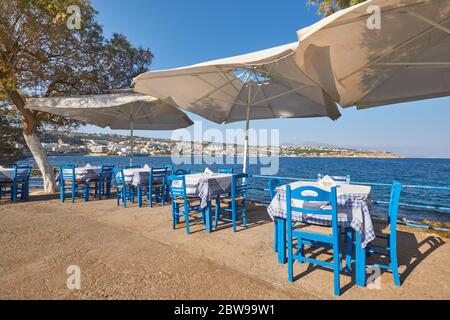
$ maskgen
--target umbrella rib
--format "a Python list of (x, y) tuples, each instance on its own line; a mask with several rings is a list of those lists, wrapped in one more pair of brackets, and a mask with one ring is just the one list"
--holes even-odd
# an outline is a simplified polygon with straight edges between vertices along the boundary
[(395, 63), (378, 63), (374, 66), (381, 66), (379, 67), (388, 66), (386, 67), (393, 66), (398, 66), (417, 67), (450, 67), (450, 62), (399, 62)]
[(407, 10), (406, 12), (416, 18), (420, 20), (429, 24), (435, 28), (439, 29), (444, 32), (450, 35), (450, 29), (443, 26), (442, 26), (440, 22), (439, 24), (431, 20), (416, 12), (411, 10)]
[(256, 103), (253, 104), (253, 106), (256, 106), (265, 102), (268, 102), (275, 99), (280, 97), (297, 91), (298, 87), (297, 89), (292, 89), (286, 92), (279, 94), (273, 96), (267, 99), (265, 99), (261, 100)]
[[(212, 91), (195, 100), (192, 104), (194, 104), (205, 98), (206, 98), (215, 93), (218, 91), (221, 91), (227, 94), (229, 94), (221, 89), (223, 89), (223, 88), (231, 83), (237, 79), (230, 79), (227, 77), (226, 76), (227, 82), (217, 87)], [(239, 94), (239, 92), (232, 84), (233, 89), (235, 89)], [(203, 80), (202, 78), (201, 80)]]
[[(261, 84), (258, 88), (258, 89), (253, 96), (254, 97), (251, 100), (252, 105), (254, 101), (261, 90), (262, 90), (263, 84), (262, 82)], [(265, 76), (269, 78), (274, 64), (271, 64), (269, 69), (266, 75)], [(258, 83), (259, 83), (259, 76), (258, 76), (255, 71), (254, 74)]]
[[(249, 74), (250, 70), (246, 70), (243, 74), (243, 76), (245, 77), (244, 84), (247, 80), (248, 82)], [(247, 103), (244, 103), (240, 101), (240, 100), (236, 98), (234, 104), (237, 104), (243, 106), (247, 106)], [(233, 109), (233, 107), (231, 107), (227, 113), (224, 121), (227, 121)], [(241, 89), (238, 94), (237, 97), (242, 92), (242, 89)]]
[[(265, 98), (266, 102), (267, 100), (268, 107), (271, 112), (273, 116), (274, 117), (278, 117), (275, 114), (271, 104), (263, 88), (263, 85), (261, 85), (258, 89), (260, 90)], [(270, 75), (273, 65), (274, 64), (272, 64), (268, 72), (268, 76)], [(259, 82), (259, 76), (255, 74), (256, 77)], [(254, 98), (252, 101), (253, 104), (253, 100), (257, 97), (255, 95)]]
[[(230, 78), (234, 80), (231, 83), (231, 85), (235, 88), (236, 92), (240, 93), (240, 92), (242, 89), (237, 88), (234, 84), (233, 82), (235, 79), (236, 78)], [(230, 80), (229, 75), (228, 73), (223, 71), (219, 66), (218, 69), (222, 70), (222, 72), (228, 80)]]
[(273, 117), (277, 117), (268, 98), (263, 88), (261, 88), (261, 91), (266, 99), (267, 103), (268, 103), (268, 107), (271, 112), (273, 116)]
[[(216, 87), (212, 83), (204, 79), (199, 75), (196, 75), (197, 78), (204, 82), (213, 87)], [(239, 100), (234, 96), (230, 94), (225, 91), (221, 91), (223, 92), (227, 95), (236, 100), (239, 102), (243, 103), (243, 102)]]
[[(405, 41), (387, 52), (373, 59), (368, 63), (355, 70), (337, 80), (341, 82), (353, 75), (359, 72), (366, 67), (374, 66), (374, 65), (378, 64), (377, 61), (378, 61), (395, 51), (407, 45), (418, 38), (419, 37), (429, 32), (435, 28), (431, 26), (425, 30), (418, 34)], [(447, 18), (443, 19), (439, 24), (441, 24), (449, 19)]]

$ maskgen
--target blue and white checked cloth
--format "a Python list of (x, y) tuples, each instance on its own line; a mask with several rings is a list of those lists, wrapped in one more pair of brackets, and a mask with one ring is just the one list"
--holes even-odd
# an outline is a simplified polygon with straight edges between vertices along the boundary
[(11, 182), (13, 179), (14, 173), (14, 169), (10, 168), (0, 168), (0, 182)]
[[(224, 194), (231, 192), (231, 188), (232, 174), (222, 174), (216, 173), (210, 174), (200, 173), (198, 174), (191, 174), (185, 176), (186, 182), (186, 191), (188, 196), (199, 197), (201, 200), (201, 205), (200, 205), (202, 209), (208, 207), (208, 202), (212, 200), (219, 195)], [(179, 181), (174, 181), (174, 186), (180, 187)]]
[[(342, 184), (337, 187), (338, 219), (339, 226), (352, 228), (361, 235), (361, 247), (366, 247), (368, 243), (375, 239), (375, 234), (369, 210), (370, 206), (370, 196), (371, 188), (367, 186), (355, 185), (348, 185)], [(286, 207), (286, 186), (278, 187), (275, 196), (267, 210), (272, 219), (276, 217), (283, 218), (287, 218)], [(299, 212), (294, 211), (291, 218), (295, 221), (327, 226), (331, 226), (331, 216), (323, 215), (304, 214)], [(308, 185), (328, 189), (317, 184), (319, 183), (309, 182), (295, 182), (290, 185), (292, 189)], [(300, 202), (293, 201), (292, 205), (301, 206)]]

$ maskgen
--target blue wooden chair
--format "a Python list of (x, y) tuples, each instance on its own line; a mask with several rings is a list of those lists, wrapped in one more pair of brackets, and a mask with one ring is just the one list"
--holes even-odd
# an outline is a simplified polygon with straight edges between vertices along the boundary
[(123, 170), (124, 169), (117, 168), (113, 169), (113, 176), (115, 184), (116, 190), (117, 207), (118, 206), (120, 206), (120, 201), (122, 201), (125, 209), (127, 206), (127, 201), (134, 201), (134, 191), (133, 186), (125, 181), (125, 176)]
[(175, 229), (181, 217), (184, 217), (186, 229), (186, 233), (189, 234), (190, 232), (190, 220), (189, 216), (191, 212), (202, 212), (203, 223), (205, 223), (203, 211), (200, 207), (200, 199), (196, 197), (189, 197), (187, 196), (185, 175), (179, 176), (173, 175), (168, 177), (168, 183), (169, 183), (172, 201), (172, 223), (173, 229)]
[(17, 166), (19, 165), (13, 165), (14, 172), (13, 173), (13, 177), (12, 181), (6, 181), (0, 182), (0, 198), (2, 194), (6, 194), (10, 195), (11, 203), (17, 203), (19, 193), (22, 201), (29, 201), (29, 179), (31, 174), (32, 166), (26, 165)]
[[(288, 263), (288, 278), (289, 282), (293, 282), (293, 265), (295, 260), (301, 263), (310, 263), (334, 270), (334, 295), (340, 296), (340, 274), (341, 270), (340, 253), (340, 229), (337, 218), (337, 206), (336, 187), (332, 187), (330, 192), (325, 191), (316, 187), (309, 186), (301, 187), (291, 190), (290, 185), (286, 185), (287, 222)], [(324, 234), (311, 231), (305, 231), (301, 229), (294, 229), (292, 217), (292, 212), (297, 212), (301, 214), (318, 214), (331, 216), (331, 233)], [(312, 241), (315, 247), (322, 244), (327, 248), (331, 247), (333, 251), (333, 263), (304, 256), (304, 246), (311, 244)], [(302, 200), (305, 202), (329, 202), (330, 205), (323, 209), (302, 208), (292, 206), (292, 200)], [(297, 243), (296, 252), (294, 252), (294, 239), (297, 239)]]
[[(345, 175), (347, 176), (330, 176), (331, 178), (337, 182), (348, 184), (352, 183), (351, 182), (351, 178), (350, 175)], [(325, 176), (319, 173), (318, 176), (317, 180), (319, 181), (320, 180)]]
[[(242, 223), (244, 227), (247, 227), (246, 220), (246, 201), (248, 185), (248, 174), (238, 174), (232, 176), (231, 192), (229, 197), (216, 197), (216, 206), (215, 215), (214, 228), (217, 229), (217, 225), (219, 220), (228, 221), (232, 222), (233, 231), (236, 232), (236, 227), (239, 214), (242, 216)], [(230, 213), (231, 218), (225, 218), (221, 217), (221, 212), (226, 212)], [(221, 203), (224, 203), (226, 207), (221, 208)]]
[(98, 180), (96, 183), (96, 192), (98, 196), (98, 199), (101, 200), (103, 195), (106, 194), (106, 196), (109, 200), (111, 194), (111, 190), (113, 175), (114, 165), (102, 165), (102, 166)]
[(13, 187), (14, 189), (13, 202), (16, 203), (18, 194), (20, 194), (21, 200), (25, 201), (29, 201), (29, 181), (31, 173), (32, 167), (31, 165), (14, 165), (15, 170), (14, 173)]
[[(166, 196), (167, 186), (167, 180), (168, 176), (166, 167), (160, 168), (153, 168), (153, 166), (150, 170), (148, 189), (146, 193), (149, 205), (152, 209), (154, 198), (157, 203), (159, 202), (163, 207), (165, 205), (165, 201), (167, 200)], [(138, 199), (142, 199), (140, 195), (138, 195)]]
[[(276, 188), (282, 185), (283, 185), (283, 183), (282, 179), (278, 178), (273, 178), (268, 181), (268, 185), (269, 195), (271, 200), (275, 197), (276, 193)], [(278, 234), (277, 223), (277, 219), (275, 219), (274, 222), (274, 251), (277, 252), (278, 244)]]
[(61, 202), (65, 202), (66, 194), (70, 194), (72, 203), (74, 203), (76, 196), (80, 191), (83, 193), (84, 201), (88, 201), (89, 193), (89, 183), (82, 181), (76, 180), (76, 175), (75, 171), (76, 167), (72, 165), (66, 166), (60, 166), (60, 171), (59, 175), (60, 181), (60, 198)]
[(219, 168), (218, 171), (218, 173), (223, 174), (233, 174), (233, 169), (231, 168)]
[[(398, 211), (402, 185), (400, 182), (394, 181), (392, 185), (390, 198), (388, 212), (388, 224), (390, 228), (390, 232), (389, 235), (377, 235), (375, 240), (367, 245), (366, 250), (367, 255), (373, 255), (387, 258), (388, 262), (387, 264), (366, 263), (366, 265), (372, 265), (382, 269), (391, 271), (394, 279), (394, 283), (397, 287), (401, 285), (398, 269), (397, 244), (397, 225)], [(347, 245), (350, 249), (353, 245), (353, 239), (350, 243), (347, 238)], [(347, 264), (351, 263), (347, 256)], [(377, 242), (382, 244), (373, 244)]]
[(189, 169), (187, 170), (183, 169), (179, 169), (175, 171), (174, 174), (174, 175), (179, 176), (183, 175), (187, 175), (191, 174), (191, 170)]

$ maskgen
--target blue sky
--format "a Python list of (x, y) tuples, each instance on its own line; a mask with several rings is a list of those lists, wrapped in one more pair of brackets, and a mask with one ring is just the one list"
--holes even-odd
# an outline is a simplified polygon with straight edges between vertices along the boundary
[[(250, 52), (296, 41), (296, 30), (309, 25), (320, 19), (316, 12), (316, 8), (307, 6), (305, 0), (281, 0), (277, 1), (259, 0), (196, 0), (192, 1), (180, 0), (163, 1), (149, 0), (92, 0), (93, 5), (99, 12), (98, 19), (103, 26), (106, 36), (116, 32), (124, 34), (134, 45), (151, 48), (155, 55), (152, 70), (177, 67), (214, 59)], [(392, 151), (406, 156), (429, 157), (450, 157), (450, 97), (356, 111), (353, 107), (342, 111), (343, 116), (336, 122), (326, 119), (297, 119), (261, 120), (252, 122), (252, 128), (274, 128), (280, 130), (280, 139), (282, 143), (302, 144), (314, 142), (340, 146), (376, 148)], [(220, 126), (204, 120), (203, 128), (240, 128), (244, 126), (243, 122)], [(138, 136), (170, 137), (171, 132), (139, 131)], [(113, 132), (110, 130), (87, 126), (81, 131), (90, 132)], [(201, 120), (197, 116), (189, 114), (193, 120)]]

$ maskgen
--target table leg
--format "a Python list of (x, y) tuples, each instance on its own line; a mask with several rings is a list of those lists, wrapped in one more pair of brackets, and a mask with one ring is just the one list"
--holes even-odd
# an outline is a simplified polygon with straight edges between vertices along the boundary
[(361, 237), (359, 232), (355, 231), (356, 237), (355, 241), (356, 261), (356, 285), (358, 286), (365, 287), (366, 285), (366, 249), (361, 247)]
[(278, 261), (281, 265), (286, 263), (286, 219), (282, 218), (276, 218), (277, 220), (276, 227), (277, 225), (277, 238), (278, 236), (277, 243), (277, 247), (278, 245), (277, 251), (278, 257)]

